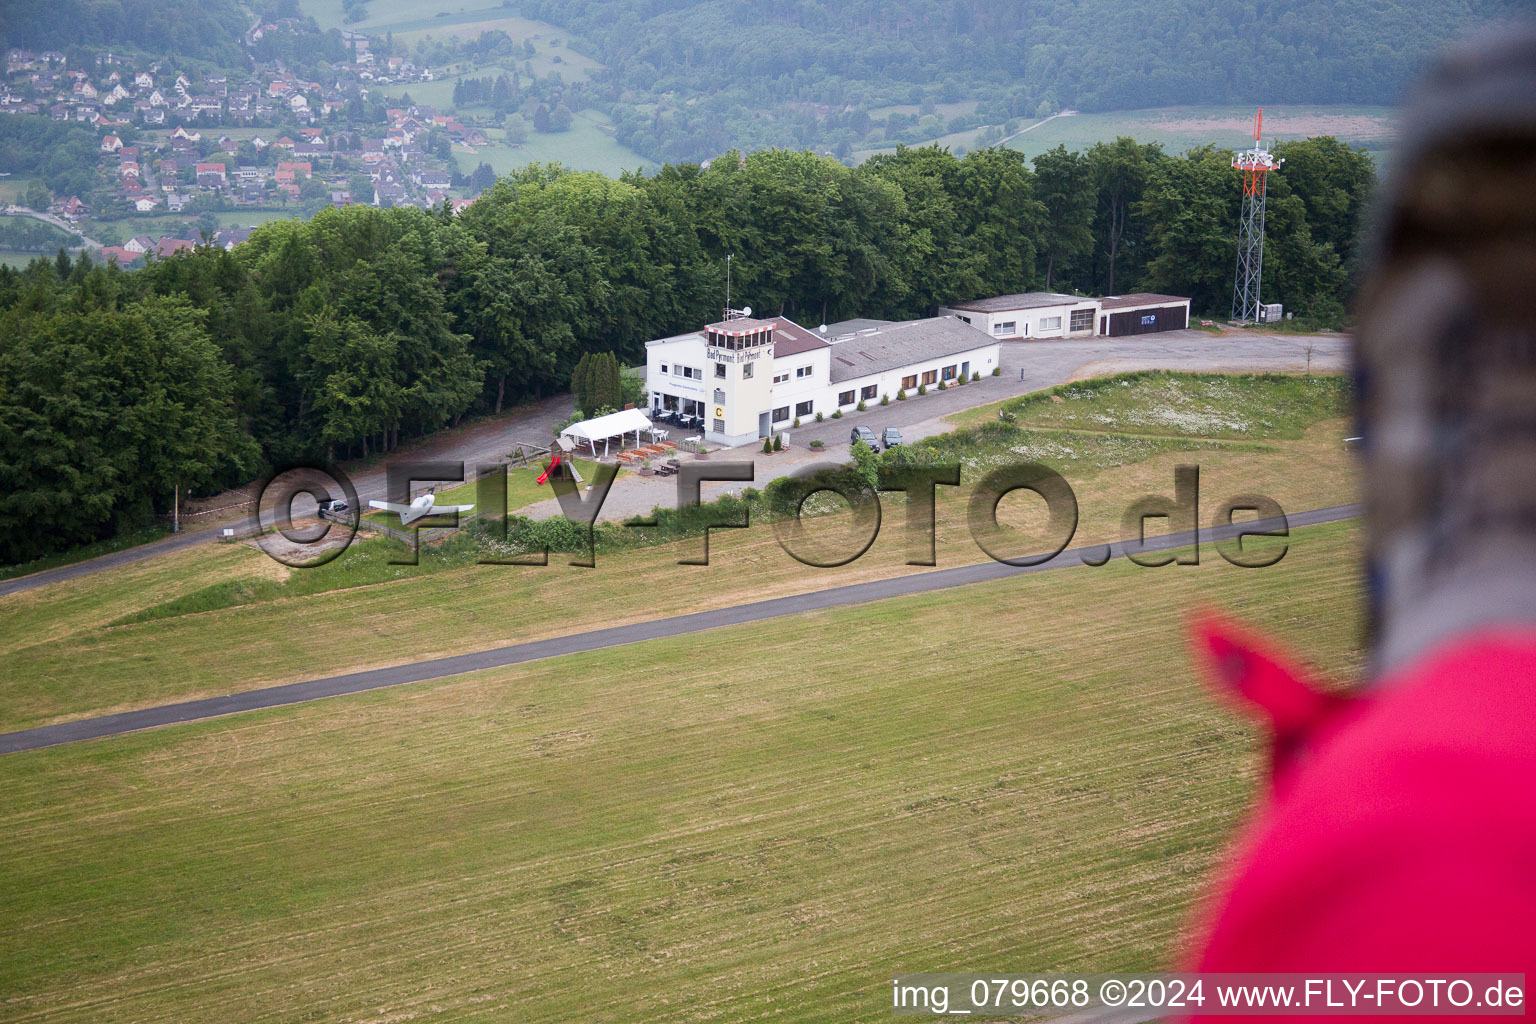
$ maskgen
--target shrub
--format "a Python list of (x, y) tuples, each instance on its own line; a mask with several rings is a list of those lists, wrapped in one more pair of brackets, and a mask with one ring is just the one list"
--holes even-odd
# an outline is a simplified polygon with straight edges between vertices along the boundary
[(835, 410), (831, 415), (831, 419), (842, 419), (842, 414), (840, 410)]
[(792, 428), (799, 428), (801, 424), (799, 417), (795, 417), (792, 422)]
[(881, 396), (880, 405), (885, 406), (889, 405), (890, 401), (890, 397), (888, 394), (884, 394)]
[(822, 422), (824, 418), (822, 412), (818, 411), (815, 416), (816, 422)]
[(965, 375), (961, 374), (956, 377), (952, 382), (952, 386), (958, 386), (963, 384), (967, 381)]
[(766, 436), (763, 440), (762, 452), (765, 454), (771, 454), (773, 451), (773, 444), (771, 439)]
[(972, 381), (978, 381), (981, 379), (978, 371), (973, 371), (971, 378)]
[(993, 369), (992, 374), (993, 377), (1001, 376), (1001, 367), (999, 366)]
[(862, 412), (867, 411), (867, 405), (864, 400), (860, 400), (857, 406), (857, 411)]
[(920, 384), (916, 392), (920, 395), (925, 395), (927, 390), (925, 384)]
[(907, 396), (904, 388), (898, 390), (896, 397), (898, 401), (902, 401), (906, 400)]
[(944, 380), (940, 380), (938, 384), (938, 390), (946, 390), (948, 385)]
[(820, 440), (814, 440), (810, 442), (809, 447), (815, 449), (820, 449), (824, 447), (824, 442)]
[(878, 483), (878, 468), (880, 464), (879, 456), (870, 445), (861, 439), (854, 442), (851, 448), (851, 454), (858, 473), (867, 481), (870, 487), (876, 487)]
[(784, 451), (784, 446), (782, 438), (782, 433), (774, 434), (774, 451)]

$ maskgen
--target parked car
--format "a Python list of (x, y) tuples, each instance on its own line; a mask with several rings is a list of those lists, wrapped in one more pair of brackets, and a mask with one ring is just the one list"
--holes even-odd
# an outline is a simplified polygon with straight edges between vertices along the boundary
[(893, 426), (886, 426), (882, 433), (882, 439), (884, 447), (886, 450), (902, 444), (902, 438), (898, 429)]
[(863, 441), (872, 448), (878, 449), (878, 439), (872, 429), (867, 426), (860, 425), (852, 428), (850, 436), (850, 445), (855, 444), (859, 441)]
[(320, 500), (317, 504), (320, 518), (336, 518), (341, 519), (350, 518), (351, 514), (350, 507), (346, 501), (337, 499)]

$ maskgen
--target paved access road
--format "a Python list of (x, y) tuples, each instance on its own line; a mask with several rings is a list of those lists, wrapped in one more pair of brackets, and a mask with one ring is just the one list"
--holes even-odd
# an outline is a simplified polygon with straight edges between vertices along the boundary
[[(1068, 550), (1049, 560), (1033, 566), (1016, 566), (992, 561), (822, 590), (469, 653), (201, 699), (0, 734), (0, 755), (83, 740), (451, 676), (783, 616), (929, 592), (1021, 574), (1084, 565), (1085, 556), (1096, 564), (1103, 560), (1106, 544)], [(1352, 504), (1288, 515), (1285, 522), (1292, 528), (1355, 518), (1360, 514), (1360, 506)], [(1272, 529), (1282, 524), (1277, 520), (1263, 520), (1220, 529), (1201, 530), (1203, 541), (1225, 540), (1245, 531)], [(1141, 551), (1167, 550), (1191, 545), (1196, 538), (1188, 531), (1148, 539)], [(1123, 553), (1123, 544), (1110, 545), (1112, 557)]]

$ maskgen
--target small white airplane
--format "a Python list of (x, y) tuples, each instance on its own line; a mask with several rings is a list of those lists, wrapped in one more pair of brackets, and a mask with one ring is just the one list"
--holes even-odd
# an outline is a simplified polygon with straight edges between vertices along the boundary
[(474, 504), (435, 506), (435, 497), (431, 492), (419, 496), (408, 504), (404, 504), (372, 500), (368, 502), (372, 508), (399, 513), (402, 525), (409, 525), (416, 520), (430, 515), (468, 512), (474, 508)]

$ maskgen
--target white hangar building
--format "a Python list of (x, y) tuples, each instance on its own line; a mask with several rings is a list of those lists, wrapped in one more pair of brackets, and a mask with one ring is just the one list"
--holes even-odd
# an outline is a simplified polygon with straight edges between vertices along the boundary
[(989, 333), (949, 315), (905, 322), (853, 321), (812, 332), (784, 317), (760, 318), (737, 315), (694, 332), (647, 342), (646, 382), (652, 416), (677, 415), (690, 425), (697, 422), (708, 441), (731, 446), (744, 444), (787, 428), (795, 421), (855, 410), (859, 402), (875, 403), (904, 389), (909, 392), (977, 374), (990, 375), (1000, 364), (1000, 345)]
[(953, 316), (1001, 340), (1024, 340), (1133, 335), (1183, 329), (1188, 327), (1190, 298), (1148, 293), (1139, 293), (1099, 298), (1043, 292), (1030, 292), (961, 302), (939, 307), (939, 314)]

